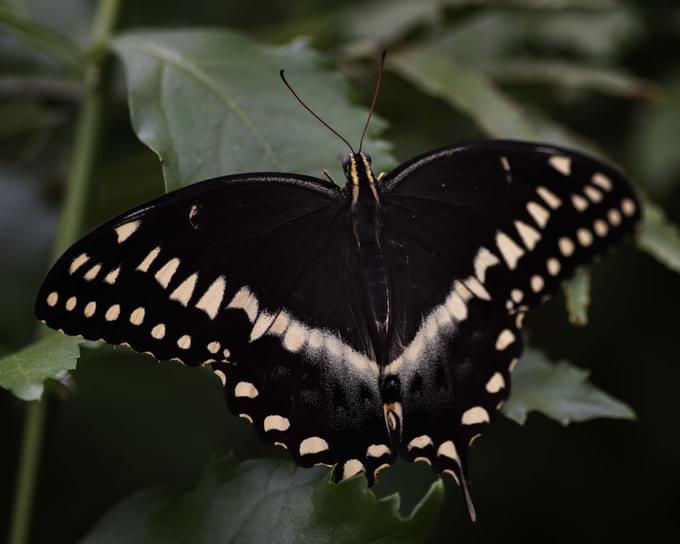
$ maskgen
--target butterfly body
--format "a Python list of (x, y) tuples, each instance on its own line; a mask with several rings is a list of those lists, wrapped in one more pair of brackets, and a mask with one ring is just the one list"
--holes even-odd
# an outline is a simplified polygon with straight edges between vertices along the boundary
[(494, 140), (445, 147), (416, 157), (377, 180), (365, 153), (352, 153), (343, 164), (348, 183), (343, 189), (327, 181), (297, 174), (266, 173), (234, 175), (194, 184), (142, 205), (98, 227), (67, 251), (49, 273), (36, 299), (36, 317), (66, 333), (128, 346), (161, 359), (178, 359), (190, 365), (210, 367), (222, 384), (229, 410), (253, 423), (263, 441), (285, 447), (300, 466), (331, 465), (336, 481), (364, 472), (370, 482), (399, 455), (408, 461), (424, 461), (462, 484), (472, 514), (467, 485), (468, 448), (509, 395), (511, 373), (522, 351), (521, 327), (525, 313), (555, 292), (562, 281), (627, 235), (640, 217), (640, 204), (620, 172), (596, 159), (564, 148), (521, 142)]

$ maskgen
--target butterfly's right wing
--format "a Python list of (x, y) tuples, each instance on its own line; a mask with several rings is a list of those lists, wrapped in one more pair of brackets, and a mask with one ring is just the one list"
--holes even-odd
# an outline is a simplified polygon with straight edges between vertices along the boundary
[(337, 187), (318, 179), (290, 174), (252, 174), (226, 177), (195, 184), (152, 201), (105, 223), (76, 243), (57, 261), (44, 282), (36, 302), (36, 317), (64, 333), (123, 344), (161, 359), (178, 359), (190, 365), (209, 365), (223, 382), (229, 409), (252, 422), (264, 440), (286, 446), (297, 463), (307, 466), (317, 463), (338, 464), (337, 478), (365, 469), (370, 477), (377, 466), (394, 457), (392, 452), (369, 447), (387, 443), (377, 388), (377, 370), (365, 321), (360, 318), (364, 306), (358, 286), (358, 261), (351, 238), (344, 194)]
[(394, 373), (401, 381), (403, 397), (402, 455), (408, 459), (425, 458), (438, 472), (448, 470), (464, 481), (468, 446), (509, 395), (510, 373), (521, 351), (521, 323), (525, 312), (551, 295), (578, 265), (586, 264), (629, 233), (640, 216), (640, 204), (621, 173), (600, 161), (571, 150), (531, 143), (490, 140), (441, 149), (413, 159), (385, 176), (381, 201), (385, 210), (384, 249), (391, 280), (393, 323), (391, 331), (391, 351), (386, 373)]

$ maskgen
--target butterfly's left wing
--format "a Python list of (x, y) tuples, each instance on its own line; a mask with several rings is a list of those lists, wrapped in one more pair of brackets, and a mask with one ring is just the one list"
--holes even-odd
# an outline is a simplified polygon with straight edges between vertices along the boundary
[(448, 470), (463, 481), (468, 446), (509, 393), (510, 372), (521, 351), (520, 327), (525, 312), (551, 295), (576, 267), (589, 262), (627, 234), (640, 216), (639, 203), (620, 172), (592, 158), (566, 149), (527, 143), (494, 140), (441, 149), (406, 162), (384, 178), (381, 199), (385, 213), (384, 250), (391, 278), (392, 308), (391, 350), (387, 372), (399, 377), (403, 395), (402, 455), (408, 459), (425, 458), (439, 471)]
[(358, 261), (347, 214), (347, 199), (339, 188), (322, 180), (293, 174), (245, 174), (204, 181), (163, 196), (126, 213), (95, 229), (65, 252), (49, 273), (36, 300), (36, 316), (64, 333), (126, 345), (161, 359), (178, 359), (190, 365), (209, 365), (223, 382), (227, 403), (233, 412), (251, 421), (264, 441), (285, 446), (297, 463), (308, 467), (316, 463), (337, 464), (336, 477), (341, 478), (365, 469), (370, 480), (376, 467), (394, 458), (384, 427), (377, 385), (377, 370), (365, 322), (361, 319), (362, 301), (358, 286)]

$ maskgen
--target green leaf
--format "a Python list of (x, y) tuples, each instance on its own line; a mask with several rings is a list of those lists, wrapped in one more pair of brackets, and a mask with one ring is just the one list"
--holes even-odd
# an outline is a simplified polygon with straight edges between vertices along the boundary
[(628, 146), (630, 167), (634, 167), (636, 176), (652, 196), (658, 200), (670, 197), (672, 191), (680, 181), (680, 157), (677, 146), (677, 135), (680, 121), (680, 78), (676, 76), (668, 80), (662, 88), (667, 91), (660, 99), (639, 109), (635, 120), (628, 132), (629, 140)]
[(574, 277), (565, 284), (564, 289), (566, 304), (571, 324), (578, 326), (585, 326), (588, 322), (588, 317), (587, 313), (590, 302), (590, 293), (591, 281), (590, 270), (583, 268), (578, 268), (575, 273)]
[[(286, 69), (289, 78), (308, 104), (349, 140), (357, 142), (367, 115), (366, 109), (351, 105), (346, 98), (347, 86), (342, 78), (324, 67), (323, 59), (304, 42), (298, 41), (283, 47), (261, 45), (233, 31), (190, 31), (131, 33), (116, 40), (113, 46), (124, 61), (128, 78), (132, 124), (139, 138), (156, 152), (163, 164), (166, 188), (170, 190), (195, 181), (221, 175), (251, 171), (293, 171), (318, 176), (324, 167), (332, 172), (339, 183), (345, 182), (337, 158), (348, 151), (346, 147), (297, 103), (279, 79), (279, 69)], [(395, 164), (385, 142), (374, 137), (385, 125), (379, 119), (372, 122), (365, 147), (380, 170)]]
[[(462, 11), (480, 7), (523, 8), (527, 10), (537, 9), (541, 11), (574, 8), (581, 10), (600, 10), (613, 7), (614, 0), (498, 0), (494, 1), (482, 0), (380, 0), (368, 2), (357, 2), (342, 10), (339, 15), (341, 26), (350, 38), (346, 51), (351, 55), (373, 54), (388, 45), (393, 44), (420, 26), (434, 26), (445, 23), (446, 12), (456, 10)], [(488, 43), (495, 40), (497, 35), (488, 33), (481, 41)], [(520, 17), (525, 18), (533, 14), (520, 11)], [(485, 16), (490, 11), (486, 9)], [(510, 18), (506, 17), (506, 24)]]
[(79, 45), (66, 36), (36, 22), (23, 17), (13, 10), (6, 7), (0, 6), (0, 24), (12, 32), (25, 42), (60, 63), (71, 72), (75, 74), (81, 73), (84, 55)]
[(408, 49), (391, 57), (388, 66), (426, 93), (443, 99), (474, 121), (484, 133), (492, 137), (520, 139), (547, 142), (592, 150), (589, 146), (552, 121), (538, 115), (529, 115), (522, 107), (501, 91), (483, 74), (459, 62), (447, 51), (436, 45)]
[(680, 273), (680, 228), (668, 220), (660, 207), (647, 201), (644, 206), (644, 214), (640, 229), (637, 236), (637, 243), (640, 248), (647, 252), (671, 270)]
[(176, 488), (157, 488), (137, 493), (112, 509), (84, 540), (82, 544), (105, 544), (124, 541), (129, 544), (242, 542), (252, 544), (276, 542), (289, 543), (343, 543), (366, 542), (406, 543), (423, 541), (441, 506), (443, 499), (443, 484), (436, 481), (409, 517), (403, 517), (398, 513), (399, 499), (395, 495), (379, 500), (367, 489), (364, 477), (353, 478), (340, 484), (330, 483), (324, 470), (295, 468), (289, 461), (266, 459), (247, 461), (238, 466), (230, 456), (208, 467), (199, 484), (188, 490)]
[(535, 350), (526, 350), (513, 374), (513, 384), (511, 396), (507, 403), (503, 406), (502, 411), (506, 416), (520, 424), (524, 424), (530, 411), (538, 411), (566, 426), (572, 422), (580, 422), (598, 418), (635, 419), (635, 413), (630, 407), (599, 389), (588, 381), (589, 372), (564, 362), (554, 364), (550, 363), (544, 354)]
[(483, 64), (480, 69), (495, 80), (555, 85), (561, 89), (595, 91), (615, 96), (638, 99), (652, 99), (659, 93), (655, 85), (619, 70), (601, 66), (593, 66), (557, 60), (545, 60), (525, 59), (527, 60), (505, 61)]
[(46, 338), (33, 343), (21, 350), (6, 356), (0, 359), (0, 387), (11, 390), (16, 396), (24, 400), (36, 400), (41, 398), (43, 390), (43, 383), (47, 378), (60, 379), (66, 371), (75, 369), (80, 353), (79, 344), (82, 340), (51, 333)]

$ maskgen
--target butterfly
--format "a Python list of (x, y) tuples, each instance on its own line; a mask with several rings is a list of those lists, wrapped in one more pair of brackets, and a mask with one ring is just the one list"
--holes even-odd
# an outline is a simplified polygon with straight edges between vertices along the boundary
[(128, 346), (156, 357), (210, 368), (222, 385), (229, 410), (252, 423), (262, 441), (284, 447), (299, 466), (328, 465), (336, 482), (364, 472), (369, 484), (398, 457), (428, 463), (435, 472), (449, 475), (462, 487), (471, 519), (476, 517), (468, 486), (468, 450), (510, 394), (510, 376), (522, 352), (522, 322), (527, 311), (549, 298), (578, 266), (589, 263), (631, 232), (641, 215), (640, 203), (620, 170), (579, 152), (551, 145), (503, 140), (476, 141), (428, 151), (376, 177), (368, 154), (362, 150), (364, 129), (359, 150), (351, 149), (341, 164), (348, 183), (342, 188), (328, 179), (285, 173), (253, 173), (230, 175), (190, 185), (141, 205), (97, 227), (66, 251), (49, 272), (37, 296), (35, 311), (37, 318), (66, 334)]

